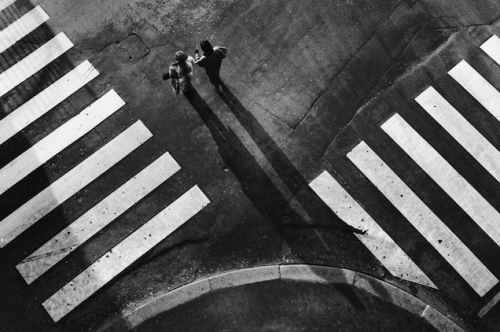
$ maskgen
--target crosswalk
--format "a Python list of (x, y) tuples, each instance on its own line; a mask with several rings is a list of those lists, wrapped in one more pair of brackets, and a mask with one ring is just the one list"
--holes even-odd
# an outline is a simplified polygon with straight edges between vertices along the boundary
[(99, 75), (99, 73), (88, 61), (84, 61), (46, 89), (0, 120), (0, 144), (4, 143), (13, 136), (45, 114), (60, 103), (69, 97)]
[[(361, 137), (359, 142), (344, 155), (356, 168), (402, 215), (458, 274), (481, 299), (489, 299), (485, 306), (485, 300), (478, 300), (483, 306), (475, 313), (483, 318), (500, 300), (500, 295), (496, 295), (500, 276), (488, 265), (451, 229), (433, 211), (421, 198), (423, 193), (414, 191), (393, 169), (394, 160), (379, 156), (375, 151), (373, 141), (367, 142)], [(411, 125), (412, 117), (405, 118), (397, 111), (377, 126), (407, 156), (474, 222), (500, 247), (500, 213), (482, 193), (481, 188), (474, 187), (449, 160), (443, 157), (419, 132), (417, 127)], [(336, 179), (326, 170), (309, 185), (340, 218), (354, 227), (365, 230), (366, 234), (357, 236), (361, 241), (387, 269), (394, 276), (430, 287), (440, 288), (440, 283), (434, 283), (404, 251), (369, 214), (354, 197), (345, 190), (341, 181), (342, 173)], [(413, 100), (455, 141), (487, 172), (500, 183), (500, 150), (481, 133), (481, 129), (469, 122), (475, 110), (468, 110), (467, 119), (433, 86), (428, 86)], [(446, 73), (466, 92), (464, 98), (469, 95), (497, 120), (500, 121), (500, 91), (464, 59)], [(492, 34), (476, 51), (483, 52), (500, 66), (500, 38)]]
[[(356, 168), (454, 270), (481, 299), (486, 299), (477, 314), (483, 318), (500, 300), (500, 294), (491, 294), (498, 288), (500, 275), (481, 259), (428, 205), (392, 168), (392, 161), (377, 155), (374, 146), (361, 138), (361, 142), (344, 155)], [(198, 186), (194, 186), (149, 220), (143, 220), (141, 226), (83, 270), (40, 304), (55, 322), (62, 319), (147, 252), (208, 205), (210, 201)], [(16, 269), (29, 286), (59, 263), (112, 223), (164, 183), (181, 171), (181, 166), (167, 151), (77, 218), (73, 218), (67, 227), (55, 233), (47, 229), (51, 239), (17, 262)], [(113, 139), (54, 181), (0, 221), (0, 249), (14, 245), (18, 237), (76, 194), (98, 179), (154, 136), (140, 120), (114, 135)], [(410, 120), (396, 112), (378, 127), (447, 194), (493, 242), (500, 246), (500, 214), (480, 190), (470, 183), (452, 163), (441, 155), (411, 124)], [(356, 236), (393, 276), (436, 289), (440, 289), (440, 283), (426, 274), (420, 262), (416, 262), (364, 206), (362, 201), (345, 189), (349, 185), (323, 170), (309, 185), (336, 215), (352, 226), (367, 231)], [(0, 168), (0, 201), (25, 178), (101, 124), (127, 105), (112, 88), (39, 141)], [(500, 152), (491, 141), (434, 87), (429, 86), (413, 100), (494, 179), (500, 183)], [(5, 144), (101, 74), (86, 59), (42, 91), (0, 119), (0, 145)], [(0, 97), (12, 92), (24, 82), (70, 50), (74, 45), (62, 31), (0, 74)], [(466, 61), (462, 59), (447, 74), (496, 119), (500, 121), (500, 91)], [(36, 6), (0, 32), (0, 56), (43, 24), (50, 21), (50, 17), (40, 6)], [(500, 66), (500, 38), (493, 35), (478, 48)], [(0, 0), (0, 12), (15, 4), (15, 0)]]
[[(84, 301), (209, 204), (210, 200), (198, 186), (194, 185), (154, 217), (143, 221), (141, 226), (99, 258), (73, 279), (69, 280), (54, 294), (40, 303), (55, 322), (59, 321)], [(16, 268), (27, 284), (31, 284), (49, 270), (99, 232), (106, 232), (105, 228), (180, 171), (181, 167), (170, 153), (166, 152), (155, 160), (77, 218), (66, 216), (73, 219), (66, 228), (54, 234), (50, 228), (45, 230), (52, 238), (33, 252), (27, 254), (23, 260), (17, 263)], [(98, 179), (153, 137), (153, 133), (139, 120), (120, 132), (116, 132), (113, 139), (55, 180), (0, 221), (0, 248), (14, 245), (19, 236), (69, 199)], [(91, 104), (49, 133), (36, 143), (0, 168), (0, 201), (24, 179), (83, 137), (102, 123), (112, 121), (111, 116), (124, 108), (126, 104), (116, 91), (111, 89), (95, 100)], [(28, 127), (97, 77), (99, 73), (89, 61), (85, 60), (17, 108), (8, 112), (0, 121), (0, 145), (6, 144)], [(65, 34), (61, 32), (0, 74), (0, 97), (16, 92), (16, 88), (71, 49), (74, 45)], [(13, 46), (49, 20), (49, 16), (40, 6), (36, 6), (20, 17), (0, 32), (0, 58)], [(0, 12), (16, 5), (14, 0), (0, 0)]]

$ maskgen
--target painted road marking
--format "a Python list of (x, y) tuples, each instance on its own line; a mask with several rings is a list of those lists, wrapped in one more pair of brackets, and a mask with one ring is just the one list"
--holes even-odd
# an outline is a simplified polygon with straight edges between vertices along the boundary
[(493, 87), (493, 86), (465, 61), (462, 61), (449, 71), (450, 76), (452, 77), (465, 89), (498, 120), (500, 121), (500, 92)]
[(34, 30), (50, 18), (40, 6), (37, 6), (31, 10), (6, 28), (0, 32), (0, 53), (4, 52), (7, 49)]
[(495, 35), (494, 35), (488, 39), (480, 48), (498, 64), (500, 65), (500, 38), (499, 38)]
[(437, 92), (434, 88), (430, 87), (415, 99), (421, 106), (425, 110), (459, 143), (493, 176), (496, 180), (500, 182), (500, 152), (483, 136), (447, 101)]
[(478, 316), (481, 318), (483, 318), (500, 300), (500, 293), (498, 293), (498, 294), (494, 296), (490, 302), (489, 302), (478, 312)]
[(398, 245), (394, 241), (347, 192), (326, 170), (324, 172), (309, 184), (309, 185), (336, 215), (349, 225), (362, 230), (366, 230), (366, 234), (354, 234), (389, 271), (393, 276), (416, 283), (437, 289), (437, 287)]
[(418, 197), (388, 166), (365, 142), (362, 142), (346, 155), (360, 170), (422, 235), (480, 296), (484, 296), (488, 291), (498, 283), (498, 279), (492, 274), (470, 250)]
[(500, 214), (429, 144), (399, 115), (395, 114), (381, 126), (384, 131), (425, 171), (477, 224), (500, 246)]
[(0, 222), (0, 247), (3, 247), (40, 219), (105, 172), (152, 136), (149, 130), (139, 121), (138, 121), (95, 153), (64, 175), (47, 188), (41, 192), (6, 218)]
[(64, 33), (60, 33), (19, 62), (4, 72), (0, 74), (0, 97), (4, 95), (8, 92), (40, 70), (63, 54), (73, 46), (71, 42)]
[(54, 321), (58, 321), (82, 302), (115, 277), (127, 267), (156, 245), (211, 202), (199, 188), (195, 186), (133, 233), (119, 244), (109, 251), (75, 278), (44, 302), (43, 305)]
[(78, 247), (110, 223), (169, 178), (177, 172), (181, 168), (168, 152), (160, 157), (126, 183), (116, 190), (42, 246), (32, 254), (17, 265), (17, 269), (26, 281), (29, 284)]
[(87, 60), (79, 65), (47, 88), (1, 120), (0, 121), (0, 144), (2, 144), (37, 119), (77, 91), (100, 74)]
[(8, 164), (0, 170), (0, 195), (36, 169), (41, 165), (86, 134), (112, 114), (122, 107), (125, 103), (112, 89), (80, 113), (68, 121)]
[(6, 8), (8, 7), (16, 1), (17, 0), (0, 0), (0, 11), (2, 11)]

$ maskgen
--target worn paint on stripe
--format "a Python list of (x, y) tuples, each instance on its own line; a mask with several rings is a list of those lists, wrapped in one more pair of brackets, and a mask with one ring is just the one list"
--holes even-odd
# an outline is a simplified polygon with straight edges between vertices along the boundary
[(500, 213), (495, 209), (427, 142), (400, 116), (396, 114), (383, 124), (381, 127), (423, 170), (454, 200), (484, 231), (500, 246)]
[(309, 185), (336, 215), (351, 226), (366, 231), (366, 234), (354, 234), (386, 268), (394, 276), (409, 281), (437, 289), (437, 287), (413, 261), (376, 222), (347, 192), (326, 170), (324, 172), (309, 184)]
[(63, 317), (90, 296), (115, 277), (127, 267), (156, 245), (211, 202), (199, 188), (195, 186), (116, 246), (99, 259), (42, 304), (55, 322), (59, 321)]
[(43, 68), (63, 54), (73, 46), (73, 45), (63, 32), (59, 34), (30, 54), (22, 60), (7, 70), (0, 74), (0, 97), (4, 95), (8, 92)]
[(0, 247), (3, 247), (19, 235), (28, 228), (76, 193), (94, 180), (150, 138), (152, 135), (148, 129), (139, 121), (138, 121), (95, 153), (64, 175), (47, 188), (41, 192), (6, 218), (0, 222)]
[(366, 143), (362, 142), (346, 155), (361, 171), (423, 236), (437, 251), (464, 279), (480, 296), (484, 296), (488, 291), (498, 283), (498, 279), (492, 274), (470, 250), (418, 197), (386, 164)]
[(87, 133), (124, 105), (124, 101), (112, 90), (111, 90), (80, 113), (74, 117), (12, 161), (0, 170), (0, 195), (51, 158)]
[(500, 301), (500, 293), (499, 293), (493, 297), (478, 313), (478, 315), (481, 319), (482, 318)]
[(495, 35), (491, 36), (486, 42), (482, 44), (480, 48), (498, 64), (500, 65), (500, 38)]
[(455, 140), (459, 143), (498, 181), (500, 181), (500, 152), (476, 129), (446, 100), (437, 92), (434, 88), (430, 87), (415, 99)]
[(15, 0), (0, 0), (0, 11), (2, 11), (8, 7), (15, 2), (17, 1)]
[(34, 8), (0, 32), (0, 53), (4, 52), (7, 49), (34, 30), (50, 18), (40, 6), (37, 6)]
[(99, 75), (99, 73), (87, 60), (79, 65), (47, 88), (1, 120), (0, 121), (0, 144), (2, 144), (21, 130), (49, 111), (81, 88), (86, 84)]
[(17, 269), (26, 281), (29, 284), (78, 247), (102, 229), (113, 221), (178, 171), (180, 168), (179, 164), (173, 159), (169, 153), (166, 153), (156, 160), (126, 183), (116, 190), (79, 218), (55, 236), (32, 254), (17, 265)]
[(452, 77), (465, 89), (487, 110), (498, 120), (500, 121), (500, 92), (494, 87), (483, 77), (465, 61), (462, 61), (453, 68), (453, 69), (449, 71), (450, 76)]

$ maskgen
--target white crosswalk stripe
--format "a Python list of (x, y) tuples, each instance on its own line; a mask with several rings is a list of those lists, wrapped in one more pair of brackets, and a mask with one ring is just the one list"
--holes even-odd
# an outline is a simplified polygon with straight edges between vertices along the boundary
[(325, 171), (309, 184), (316, 193), (332, 210), (335, 214), (345, 222), (353, 227), (366, 231), (366, 234), (354, 234), (389, 271), (393, 276), (419, 284), (437, 289), (436, 285), (430, 280), (427, 276), (395, 242), (347, 192), (327, 171)]
[(467, 91), (487, 110), (498, 120), (500, 121), (500, 92), (494, 87), (471, 66), (465, 61), (463, 60), (449, 71), (450, 76), (452, 77)]
[(0, 247), (3, 247), (32, 225), (106, 171), (142, 144), (152, 136), (149, 130), (141, 122), (137, 122), (130, 127), (98, 151), (71, 170), (29, 201), (0, 222)]
[(4, 95), (56, 59), (74, 46), (64, 33), (61, 32), (49, 41), (19, 62), (4, 72), (0, 74), (0, 97)]
[(18, 0), (0, 0), (0, 11), (2, 11), (8, 7), (16, 1)]
[(498, 283), (498, 279), (492, 274), (470, 250), (418, 197), (389, 167), (366, 143), (362, 142), (346, 155), (360, 170), (422, 235), (481, 297)]
[(446, 131), (470, 153), (497, 181), (500, 181), (500, 152), (475, 128), (447, 101), (437, 92), (434, 88), (430, 87), (415, 99)]
[(43, 303), (47, 311), (55, 322), (59, 320), (130, 265), (206, 206), (211, 202), (196, 185), (195, 186), (112, 249)]
[(488, 55), (498, 64), (500, 65), (500, 38), (495, 35), (491, 36), (486, 42), (481, 45), (481, 49)]
[(381, 127), (414, 161), (448, 194), (481, 228), (500, 246), (500, 213), (494, 208), (435, 150), (400, 116), (397, 114), (384, 123)]
[(4, 52), (7, 49), (13, 45), (49, 19), (49, 17), (43, 10), (40, 6), (37, 6), (5, 29), (0, 32), (0, 53)]
[(32, 254), (17, 265), (17, 268), (25, 280), (29, 284), (78, 247), (114, 220), (178, 171), (180, 167), (170, 154), (166, 153), (103, 200), (55, 236)]
[(0, 120), (0, 145), (30, 124), (59, 104), (81, 88), (100, 74), (88, 61), (84, 61), (68, 73), (44, 90), (14, 111), (10, 113), (4, 118)]
[(0, 195), (51, 158), (87, 133), (112, 114), (122, 107), (126, 103), (112, 90), (111, 90), (91, 105), (50, 134), (0, 170)]

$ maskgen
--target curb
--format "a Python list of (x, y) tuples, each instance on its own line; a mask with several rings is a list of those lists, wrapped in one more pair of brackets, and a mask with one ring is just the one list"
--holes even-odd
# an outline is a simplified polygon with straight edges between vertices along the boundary
[(136, 308), (130, 312), (124, 313), (119, 317), (101, 327), (98, 331), (103, 332), (127, 331), (131, 330), (147, 320), (163, 312), (190, 301), (198, 297), (213, 291), (233, 287), (255, 283), (280, 279), (310, 282), (347, 284), (370, 293), (421, 317), (439, 330), (448, 332), (452, 331), (461, 332), (466, 332), (449, 318), (421, 300), (401, 289), (386, 282), (359, 272), (335, 267), (301, 264), (292, 265), (276, 265), (256, 267), (231, 271), (198, 280), (161, 295)]

